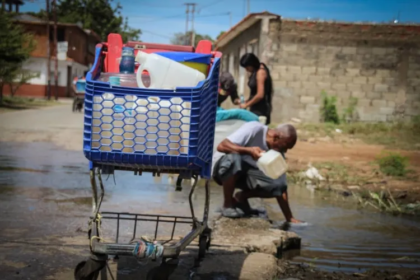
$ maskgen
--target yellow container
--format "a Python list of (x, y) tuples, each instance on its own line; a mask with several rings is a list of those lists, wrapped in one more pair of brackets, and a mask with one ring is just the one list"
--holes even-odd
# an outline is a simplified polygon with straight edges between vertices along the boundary
[(189, 67), (197, 70), (202, 73), (207, 77), (208, 67), (209, 65), (204, 63), (190, 62), (179, 62)]

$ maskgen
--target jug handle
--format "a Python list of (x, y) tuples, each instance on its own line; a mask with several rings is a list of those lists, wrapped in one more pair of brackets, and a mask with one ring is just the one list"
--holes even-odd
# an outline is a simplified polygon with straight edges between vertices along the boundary
[(139, 87), (146, 88), (143, 83), (142, 79), (141, 78), (142, 72), (145, 70), (149, 73), (150, 81), (151, 81), (150, 84), (149, 88), (153, 88), (153, 86), (152, 84), (154, 80), (152, 77), (151, 72), (144, 68), (144, 66), (142, 65), (140, 65), (137, 71), (137, 83)]

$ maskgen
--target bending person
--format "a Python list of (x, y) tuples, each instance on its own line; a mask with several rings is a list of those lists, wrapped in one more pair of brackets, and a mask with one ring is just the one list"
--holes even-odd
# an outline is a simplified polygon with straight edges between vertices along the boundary
[[(222, 215), (231, 218), (237, 218), (254, 214), (256, 210), (249, 206), (248, 199), (256, 197), (261, 198), (276, 198), (287, 222), (296, 223), (301, 222), (294, 218), (289, 205), (288, 200), (286, 174), (275, 180), (268, 177), (258, 169), (256, 162), (263, 152), (269, 149), (273, 149), (284, 154), (295, 146), (297, 139), (297, 134), (295, 128), (291, 125), (281, 125), (274, 129), (270, 129), (266, 126), (258, 122), (248, 122), (220, 143), (217, 148), (218, 152), (215, 156), (215, 166), (213, 172), (213, 178), (218, 184), (223, 186), (224, 196), (224, 200), (222, 208)], [(235, 188), (242, 189), (234, 195)]]

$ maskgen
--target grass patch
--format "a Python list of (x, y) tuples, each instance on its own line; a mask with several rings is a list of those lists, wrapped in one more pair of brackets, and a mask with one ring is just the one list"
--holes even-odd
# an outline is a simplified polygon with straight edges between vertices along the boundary
[(397, 153), (393, 153), (387, 152), (389, 153), (384, 153), (381, 155), (377, 157), (376, 162), (379, 166), (380, 171), (384, 174), (388, 176), (399, 177), (405, 177), (407, 174), (409, 170), (407, 169), (408, 165), (408, 158), (401, 155)]
[[(420, 117), (416, 117), (407, 122), (383, 123), (347, 123), (335, 124), (331, 123), (309, 124), (303, 124), (299, 125), (299, 129), (314, 137), (323, 137), (328, 136), (332, 138), (345, 135), (360, 139), (369, 144), (374, 144), (383, 145), (389, 148), (396, 148), (408, 150), (420, 149)], [(342, 133), (337, 133), (335, 129), (340, 129)]]
[(17, 97), (3, 96), (3, 100), (0, 104), (0, 108), (5, 109), (17, 110), (22, 109), (28, 109), (46, 106), (49, 106), (58, 104), (58, 102), (54, 100), (48, 100), (39, 98), (35, 98)]
[(370, 206), (374, 208), (379, 211), (390, 213), (396, 215), (401, 214), (416, 215), (420, 214), (420, 203), (410, 204), (401, 204), (396, 201), (389, 190), (385, 191), (377, 192), (368, 191), (366, 196), (361, 195), (356, 193), (352, 193), (362, 207)]
[(322, 163), (314, 163), (314, 167), (318, 169), (325, 178), (327, 183), (341, 184), (346, 185), (360, 185), (365, 183), (368, 179), (358, 174), (349, 172), (349, 167), (343, 164), (331, 162), (326, 162)]

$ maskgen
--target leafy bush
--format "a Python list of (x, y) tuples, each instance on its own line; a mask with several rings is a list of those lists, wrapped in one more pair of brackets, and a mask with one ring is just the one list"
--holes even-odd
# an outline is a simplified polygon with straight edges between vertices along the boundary
[(341, 123), (340, 122), (339, 117), (337, 111), (336, 105), (337, 99), (335, 96), (328, 96), (325, 91), (321, 91), (322, 101), (322, 106), (320, 110), (322, 121), (337, 124)]
[(408, 171), (407, 169), (408, 163), (408, 158), (401, 155), (397, 153), (385, 153), (378, 157), (377, 157), (376, 161), (379, 166), (381, 172), (388, 176), (391, 176), (402, 177), (406, 175)]

